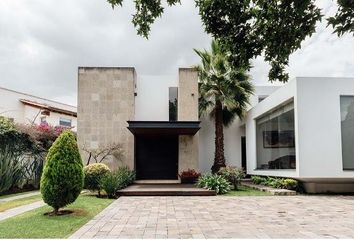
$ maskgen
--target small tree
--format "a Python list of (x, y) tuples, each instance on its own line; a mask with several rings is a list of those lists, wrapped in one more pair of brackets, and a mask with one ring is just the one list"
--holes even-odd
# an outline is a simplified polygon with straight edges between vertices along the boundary
[(58, 214), (59, 209), (75, 201), (79, 195), (83, 187), (84, 179), (83, 166), (79, 151), (75, 137), (71, 131), (64, 131), (56, 140), (53, 144), (48, 153), (45, 164), (41, 180), (41, 191), (44, 202), (54, 208), (54, 215)]

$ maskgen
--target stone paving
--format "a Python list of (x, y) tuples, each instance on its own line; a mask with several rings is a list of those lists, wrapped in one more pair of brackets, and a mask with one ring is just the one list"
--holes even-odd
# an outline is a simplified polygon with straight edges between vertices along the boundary
[(70, 238), (354, 238), (354, 196), (310, 196), (300, 195), (294, 196), (239, 197), (224, 197), (220, 196), (212, 197), (121, 197), (75, 233)]

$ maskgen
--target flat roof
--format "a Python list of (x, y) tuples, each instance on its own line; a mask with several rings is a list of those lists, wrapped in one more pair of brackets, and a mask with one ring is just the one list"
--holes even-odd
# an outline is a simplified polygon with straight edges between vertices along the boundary
[(199, 131), (200, 127), (200, 121), (127, 121), (129, 125), (128, 127), (129, 131), (136, 135), (195, 135)]

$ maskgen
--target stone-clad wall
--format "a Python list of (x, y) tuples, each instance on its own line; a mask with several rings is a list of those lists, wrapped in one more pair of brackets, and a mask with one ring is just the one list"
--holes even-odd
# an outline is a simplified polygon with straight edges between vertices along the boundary
[[(198, 75), (196, 70), (191, 68), (180, 68), (179, 71), (178, 98), (178, 121), (199, 121), (198, 110)], [(179, 136), (179, 172), (186, 170), (189, 168), (199, 170), (198, 155), (198, 137), (199, 139), (198, 133), (193, 136)]]
[(134, 138), (127, 128), (127, 120), (134, 120), (134, 98), (136, 75), (134, 68), (111, 68), (89, 67), (80, 67), (78, 75), (78, 142), (82, 155), (84, 163), (88, 158), (82, 150), (83, 145), (87, 148), (95, 149), (116, 143), (123, 145), (123, 155), (120, 161), (113, 157), (106, 162), (111, 168), (115, 168), (120, 165), (126, 165), (134, 170)]

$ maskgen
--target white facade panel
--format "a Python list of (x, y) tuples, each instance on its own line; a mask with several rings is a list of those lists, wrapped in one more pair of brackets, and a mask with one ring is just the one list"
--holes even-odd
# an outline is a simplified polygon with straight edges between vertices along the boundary
[(343, 178), (354, 177), (354, 171), (347, 170), (343, 170), (342, 159), (340, 97), (341, 95), (350, 96), (354, 96), (354, 78), (297, 78), (298, 125), (299, 125), (298, 133), (299, 145), (300, 177), (307, 178)]

